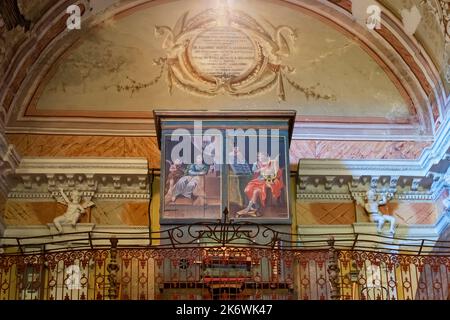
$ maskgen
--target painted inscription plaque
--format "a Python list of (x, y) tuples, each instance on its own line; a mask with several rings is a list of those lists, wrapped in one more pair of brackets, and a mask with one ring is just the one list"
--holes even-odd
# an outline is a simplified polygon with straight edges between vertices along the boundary
[(256, 50), (255, 45), (249, 36), (235, 28), (229, 27), (214, 27), (199, 34), (194, 40), (192, 44), (190, 54), (193, 66), (201, 75), (213, 78), (224, 78), (241, 77), (246, 76), (255, 65), (256, 55)]

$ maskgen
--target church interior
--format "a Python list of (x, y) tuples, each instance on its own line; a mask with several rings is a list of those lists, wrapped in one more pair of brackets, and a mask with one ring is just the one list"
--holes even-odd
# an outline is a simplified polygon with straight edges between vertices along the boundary
[(450, 6), (443, 0), (4, 0), (0, 2), (0, 300), (450, 300)]

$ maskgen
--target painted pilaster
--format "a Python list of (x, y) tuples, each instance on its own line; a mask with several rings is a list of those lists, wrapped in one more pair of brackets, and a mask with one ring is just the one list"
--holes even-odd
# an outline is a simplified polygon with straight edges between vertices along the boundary
[(4, 135), (4, 129), (3, 124), (0, 120), (0, 236), (4, 233), (5, 226), (3, 220), (3, 216), (6, 202), (12, 183), (12, 178), (20, 162), (20, 158), (13, 145), (9, 145)]

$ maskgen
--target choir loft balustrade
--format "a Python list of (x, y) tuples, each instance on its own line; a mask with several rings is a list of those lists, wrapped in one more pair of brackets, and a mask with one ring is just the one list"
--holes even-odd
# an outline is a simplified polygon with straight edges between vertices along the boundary
[(342, 234), (302, 235), (285, 233), (259, 224), (230, 222), (225, 219), (216, 223), (183, 225), (156, 232), (129, 232), (95, 231), (71, 233), (58, 236), (1, 237), (0, 272), (0, 300), (66, 300), (211, 299), (250, 299), (254, 300), (281, 299), (325, 300), (331, 299), (380, 300), (398, 300), (415, 299), (442, 300), (448, 298), (450, 279), (450, 243), (443, 241), (428, 241), (424, 239), (406, 239), (369, 234)]

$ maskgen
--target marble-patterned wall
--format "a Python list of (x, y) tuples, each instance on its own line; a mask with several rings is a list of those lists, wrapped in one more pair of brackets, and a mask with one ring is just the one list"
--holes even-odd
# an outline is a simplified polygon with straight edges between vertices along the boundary
[(52, 157), (147, 157), (150, 167), (160, 167), (160, 154), (157, 143), (156, 137), (127, 137), (105, 136), (81, 136), (59, 135), (39, 135), (17, 134), (11, 134), (7, 136), (8, 141), (16, 147), (21, 156), (30, 156), (37, 157), (41, 156)]
[[(54, 202), (46, 201), (36, 202), (8, 200), (6, 204), (4, 216), (4, 220), (7, 225), (36, 225), (50, 223), (55, 217), (64, 213), (64, 207)], [(80, 222), (85, 222), (85, 218), (83, 215)]]
[(436, 223), (437, 218), (439, 210), (438, 206), (434, 203), (428, 202), (407, 202), (403, 201), (399, 202), (391, 201), (386, 205), (380, 207), (380, 211), (385, 214), (389, 214), (394, 216), (399, 224), (407, 225), (420, 224), (432, 224)]
[[(43, 135), (15, 134), (9, 134), (6, 139), (15, 146), (21, 156), (74, 157), (100, 157), (146, 157), (151, 168), (160, 168), (160, 154), (156, 137), (131, 137), (97, 136)], [(314, 159), (418, 159), (426, 147), (430, 146), (430, 142), (414, 142), (398, 141), (394, 142), (384, 141), (359, 141), (293, 140), (290, 149), (290, 164), (295, 168), (299, 160), (303, 158)]]
[(294, 140), (291, 145), (290, 152), (291, 163), (296, 162), (301, 158), (318, 159), (418, 159), (425, 148), (431, 146), (431, 142), (392, 141), (338, 141), (316, 140)]
[[(355, 222), (369, 222), (369, 219), (363, 208), (357, 206), (352, 202), (342, 202), (332, 201), (328, 202), (310, 201), (297, 201), (296, 208), (297, 221), (299, 225), (338, 225), (351, 224)], [(412, 225), (421, 224), (419, 225), (435, 224), (441, 210), (439, 202), (434, 203), (428, 202), (416, 202), (392, 201), (384, 206), (380, 206), (380, 211), (384, 214), (393, 215), (396, 219), (398, 224), (405, 225)]]
[(121, 201), (104, 201), (98, 203), (92, 210), (92, 215), (91, 222), (96, 224), (107, 225), (148, 225), (148, 202), (146, 201), (129, 203), (125, 203)]

